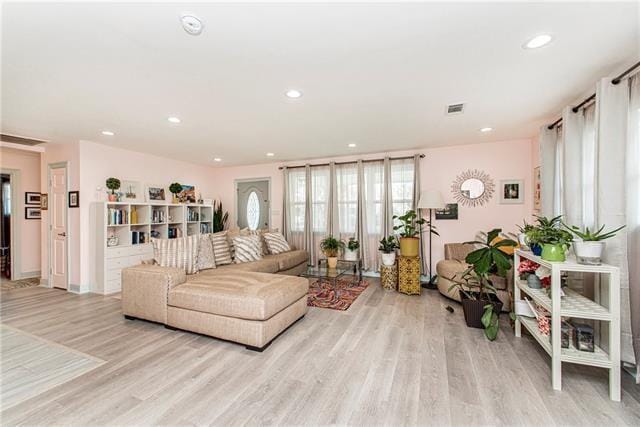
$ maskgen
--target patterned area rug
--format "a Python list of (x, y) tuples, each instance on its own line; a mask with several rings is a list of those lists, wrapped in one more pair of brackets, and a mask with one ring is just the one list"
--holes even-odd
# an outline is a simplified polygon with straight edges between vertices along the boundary
[(370, 284), (364, 280), (358, 283), (348, 279), (339, 279), (334, 289), (333, 283), (325, 281), (314, 280), (310, 285), (307, 305), (313, 307), (326, 308), (344, 311), (347, 310), (356, 299), (367, 287)]
[(30, 278), (28, 279), (24, 279), (11, 281), (3, 279), (0, 284), (2, 290), (11, 290), (31, 287), (39, 285), (40, 279), (38, 278)]

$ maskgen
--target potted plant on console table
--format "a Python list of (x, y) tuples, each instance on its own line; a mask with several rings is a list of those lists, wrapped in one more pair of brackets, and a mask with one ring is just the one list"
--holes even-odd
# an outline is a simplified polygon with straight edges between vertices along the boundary
[(337, 239), (331, 235), (329, 235), (320, 242), (320, 248), (327, 258), (328, 268), (335, 269), (337, 266), (338, 257), (340, 252), (344, 247), (344, 242)]
[(358, 258), (358, 251), (360, 246), (358, 240), (357, 241), (355, 237), (350, 237), (346, 245), (346, 248), (344, 252), (344, 259), (350, 261), (356, 261)]
[(496, 295), (496, 291), (490, 278), (491, 273), (504, 278), (511, 267), (511, 258), (501, 249), (517, 246), (516, 242), (510, 239), (496, 240), (502, 229), (495, 229), (488, 232), (486, 242), (475, 241), (464, 243), (481, 245), (481, 247), (471, 252), (466, 256), (465, 261), (471, 265), (459, 278), (454, 277), (449, 279), (454, 283), (448, 290), (451, 291), (456, 288), (459, 290), (465, 321), (468, 327), (484, 328), (485, 334), (489, 340), (495, 340), (498, 332), (498, 316), (502, 309), (503, 304)]
[(567, 231), (560, 228), (562, 215), (550, 219), (542, 216), (536, 216), (537, 222), (535, 226), (526, 233), (526, 239), (534, 254), (547, 261), (558, 262), (562, 262), (566, 260), (566, 252), (572, 240), (572, 235)]
[(583, 230), (576, 226), (568, 226), (562, 223), (567, 229), (581, 240), (573, 240), (574, 250), (578, 263), (588, 265), (600, 265), (602, 256), (605, 246), (604, 240), (615, 236), (616, 233), (624, 228), (624, 225), (612, 231), (604, 232), (605, 225), (596, 231), (591, 231), (588, 226)]

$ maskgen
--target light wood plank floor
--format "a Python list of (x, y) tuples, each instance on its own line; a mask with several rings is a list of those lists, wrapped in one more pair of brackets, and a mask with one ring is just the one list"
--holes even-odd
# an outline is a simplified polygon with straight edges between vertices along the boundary
[(443, 308), (450, 302), (431, 290), (416, 298), (382, 290), (375, 280), (346, 312), (312, 308), (307, 316), (275, 341), (263, 354), (249, 351), (242, 346), (184, 332), (171, 331), (149, 322), (123, 320), (118, 299), (93, 295), (76, 295), (44, 288), (29, 288), (3, 292), (0, 312), (3, 323), (107, 362), (76, 378), (11, 407), (0, 414), (2, 426), (21, 424), (126, 425), (172, 424), (189, 425), (328, 425), (640, 425), (640, 391), (624, 373), (622, 403), (612, 403), (608, 398), (607, 377), (604, 370), (564, 364), (564, 391), (555, 393), (550, 386), (550, 359), (530, 337), (515, 339), (505, 316), (497, 342), (488, 342), (481, 331), (465, 327), (460, 306), (451, 302), (456, 311), (452, 315)]

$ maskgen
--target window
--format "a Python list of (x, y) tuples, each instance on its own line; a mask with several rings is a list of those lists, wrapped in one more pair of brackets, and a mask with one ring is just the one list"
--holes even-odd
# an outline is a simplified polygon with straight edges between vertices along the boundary
[(328, 207), (330, 178), (328, 167), (316, 167), (311, 169), (311, 190), (312, 212), (312, 226), (313, 232), (317, 232), (322, 233), (327, 231)]
[(247, 223), (250, 230), (257, 230), (260, 220), (260, 205), (258, 197), (256, 192), (252, 191), (249, 196), (247, 200), (246, 211)]
[(357, 177), (357, 164), (336, 165), (336, 180), (337, 194), (338, 214), (339, 232), (342, 234), (356, 234), (358, 192)]
[(288, 187), (289, 193), (289, 210), (290, 230), (294, 232), (303, 232), (305, 223), (306, 180), (305, 171), (304, 169), (296, 169), (289, 171)]
[[(391, 191), (392, 209), (393, 215), (402, 215), (407, 211), (413, 209), (413, 204), (414, 163), (413, 159), (405, 159), (401, 160), (395, 160), (391, 161)], [(399, 221), (395, 220), (394, 225), (399, 224)]]
[(383, 208), (382, 203), (383, 199), (384, 179), (384, 172), (383, 161), (378, 162), (369, 162), (364, 164), (365, 205), (366, 213), (367, 230), (369, 234), (382, 234), (383, 226)]

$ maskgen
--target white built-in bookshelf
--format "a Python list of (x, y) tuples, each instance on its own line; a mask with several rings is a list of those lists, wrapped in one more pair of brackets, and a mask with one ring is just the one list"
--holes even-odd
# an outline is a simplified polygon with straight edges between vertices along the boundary
[(98, 293), (107, 294), (121, 291), (121, 270), (126, 267), (138, 264), (142, 261), (154, 257), (150, 238), (173, 238), (213, 232), (213, 209), (212, 205), (188, 204), (167, 204), (132, 202), (95, 202), (94, 206), (95, 210), (95, 221), (96, 279), (92, 291)]

